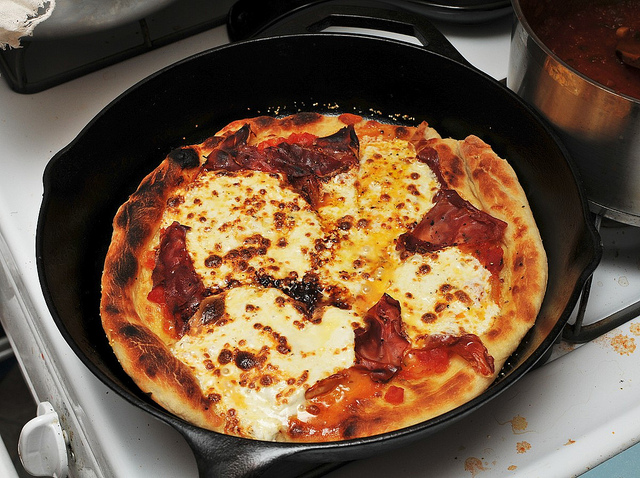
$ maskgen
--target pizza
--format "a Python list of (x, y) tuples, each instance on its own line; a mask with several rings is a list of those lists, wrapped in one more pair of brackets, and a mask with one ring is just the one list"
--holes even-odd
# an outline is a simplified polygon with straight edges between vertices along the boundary
[(118, 360), (140, 389), (168, 411), (196, 425), (222, 433), (261, 440), (324, 442), (376, 435), (422, 422), (462, 405), (487, 389), (535, 321), (546, 289), (547, 265), (542, 242), (525, 194), (511, 166), (478, 137), (443, 138), (425, 122), (411, 126), (392, 124), (352, 114), (301, 113), (283, 117), (262, 116), (233, 121), (202, 143), (175, 148), (141, 183), (117, 212), (102, 278), (101, 316), (104, 330)]

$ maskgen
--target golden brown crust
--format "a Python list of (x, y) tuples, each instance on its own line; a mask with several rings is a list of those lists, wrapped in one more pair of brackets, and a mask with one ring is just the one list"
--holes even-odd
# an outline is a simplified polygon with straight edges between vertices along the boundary
[(503, 288), (500, 294), (503, 298), (502, 313), (493, 330), (482, 339), (494, 358), (499, 369), (525, 334), (534, 323), (543, 298), (547, 283), (547, 262), (541, 238), (525, 194), (511, 166), (494, 152), (491, 147), (479, 138), (472, 135), (461, 141), (449, 139), (443, 140), (433, 140), (433, 146), (439, 152), (441, 170), (447, 184), (475, 206), (508, 224), (504, 239), (504, 267), (501, 273)]
[(541, 238), (525, 194), (511, 166), (495, 154), (491, 147), (475, 136), (470, 136), (459, 144), (459, 150), (471, 178), (469, 182), (472, 186), (483, 210), (508, 224), (504, 239), (504, 267), (501, 274), (504, 280), (502, 293), (503, 301), (501, 316), (491, 333), (481, 338), (500, 367), (534, 323), (541, 305), (547, 283), (547, 262)]
[[(400, 377), (389, 384), (380, 384), (376, 389), (376, 393), (367, 399), (360, 399), (327, 425), (324, 431), (327, 440), (348, 439), (376, 435), (411, 426), (450, 411), (476, 397), (490, 385), (493, 379), (479, 375), (472, 370), (463, 359), (454, 358), (445, 373), (426, 375), (419, 380)], [(297, 441), (318, 442), (318, 431), (314, 434), (304, 430), (296, 434), (295, 430), (287, 436)], [(404, 391), (403, 403), (390, 403), (384, 399), (391, 387), (401, 387)]]
[[(381, 433), (413, 424), (446, 412), (476, 397), (491, 384), (503, 364), (535, 321), (546, 287), (547, 273), (544, 249), (525, 195), (512, 168), (478, 137), (470, 136), (464, 140), (442, 139), (426, 124), (413, 128), (361, 121), (355, 116), (324, 116), (314, 113), (304, 113), (281, 119), (266, 116), (235, 121), (201, 144), (177, 149), (143, 180), (139, 188), (119, 210), (115, 218), (112, 242), (106, 258), (102, 284), (101, 316), (108, 339), (124, 369), (142, 390), (170, 411), (199, 426), (220, 431), (230, 430), (229, 422), (215, 408), (215, 398), (205, 396), (192, 369), (174, 357), (170, 347), (176, 340), (176, 336), (164, 327), (162, 310), (145, 299), (150, 290), (151, 272), (144, 264), (146, 256), (157, 242), (163, 213), (176, 191), (193, 181), (200, 167), (220, 141), (248, 123), (251, 129), (250, 145), (304, 131), (320, 137), (331, 135), (346, 124), (354, 124), (358, 135), (376, 135), (388, 139), (409, 139), (419, 134), (438, 152), (440, 170), (447, 187), (453, 189), (475, 206), (508, 224), (503, 241), (504, 265), (501, 274), (501, 312), (490, 331), (480, 337), (496, 364), (494, 375), (479, 374), (464, 360), (453, 357), (445, 373), (430, 374), (420, 379), (400, 375), (390, 383), (377, 386), (381, 397), (393, 386), (405, 389), (403, 402), (392, 404), (379, 398), (363, 401), (359, 413), (349, 415), (339, 434), (324, 439), (342, 439)], [(317, 441), (317, 436), (288, 434), (285, 439)]]
[(192, 372), (172, 355), (166, 346), (159, 338), (159, 329), (151, 330), (139, 316), (134, 296), (135, 286), (144, 252), (150, 240), (156, 233), (167, 200), (174, 189), (184, 182), (189, 181), (197, 169), (190, 163), (181, 162), (168, 158), (142, 181), (137, 190), (119, 210), (114, 219), (114, 230), (110, 247), (106, 257), (102, 282), (101, 316), (104, 329), (111, 345), (123, 368), (142, 390), (153, 398), (159, 397), (164, 407), (191, 422), (207, 427), (220, 426), (221, 420), (214, 413), (210, 403), (203, 395)]

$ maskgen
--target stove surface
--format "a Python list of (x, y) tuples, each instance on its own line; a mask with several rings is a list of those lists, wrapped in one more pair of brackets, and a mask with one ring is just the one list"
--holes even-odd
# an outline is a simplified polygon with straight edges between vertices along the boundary
[[(131, 405), (97, 380), (72, 352), (55, 326), (42, 297), (35, 264), (35, 233), (42, 192), (42, 174), (49, 159), (67, 145), (104, 106), (138, 81), (161, 68), (190, 55), (228, 41), (224, 28), (216, 28), (127, 60), (34, 95), (18, 95), (5, 84), (0, 85), (0, 156), (4, 172), (0, 179), (0, 319), (9, 336), (30, 389), (37, 402), (50, 402), (67, 437), (69, 453), (68, 467), (73, 477), (198, 476), (194, 458), (184, 439), (176, 431)], [(462, 421), (436, 435), (399, 450), (349, 464), (327, 475), (333, 478), (352, 476), (424, 476), (426, 463), (432, 476), (513, 476), (573, 476), (581, 473), (639, 441), (640, 423), (640, 370), (635, 342), (640, 339), (640, 319), (636, 319), (581, 347), (561, 342), (548, 363), (536, 369), (498, 397)], [(640, 289), (640, 228), (609, 228), (602, 233), (609, 246), (603, 268), (596, 270), (587, 321), (611, 312)], [(475, 66), (498, 79), (506, 77), (509, 46), (510, 22), (509, 18), (478, 25), (439, 25), (459, 51)]]

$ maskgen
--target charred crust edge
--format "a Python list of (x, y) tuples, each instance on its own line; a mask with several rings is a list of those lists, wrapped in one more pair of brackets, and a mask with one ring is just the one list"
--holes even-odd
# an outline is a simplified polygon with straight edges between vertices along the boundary
[(297, 126), (303, 126), (309, 124), (313, 124), (318, 122), (322, 120), (323, 116), (319, 113), (311, 112), (302, 112), (292, 116), (292, 123)]
[(172, 151), (167, 155), (168, 159), (176, 164), (183, 169), (192, 169), (198, 167), (200, 164), (200, 158), (197, 152), (192, 148), (180, 148)]
[(111, 264), (112, 277), (115, 285), (119, 287), (124, 287), (130, 280), (134, 279), (137, 274), (138, 267), (138, 263), (137, 259), (131, 250), (127, 249), (121, 252), (123, 253)]

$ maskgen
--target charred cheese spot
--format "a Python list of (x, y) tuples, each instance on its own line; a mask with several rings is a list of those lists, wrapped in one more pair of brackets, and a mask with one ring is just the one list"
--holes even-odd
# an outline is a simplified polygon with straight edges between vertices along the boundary
[[(332, 307), (322, 310), (322, 321), (315, 323), (307, 320), (295, 306), (295, 302), (274, 287), (266, 289), (250, 286), (242, 286), (227, 291), (224, 307), (229, 320), (188, 333), (171, 348), (176, 357), (191, 368), (199, 381), (205, 396), (219, 396), (215, 405), (221, 413), (229, 414), (232, 409), (237, 419), (234, 426), (244, 427), (242, 432), (259, 439), (273, 440), (280, 430), (286, 428), (289, 416), (295, 415), (303, 402), (305, 389), (317, 381), (354, 364), (354, 337), (352, 323), (360, 320), (353, 312)], [(246, 308), (247, 302), (261, 304), (260, 308)]]

